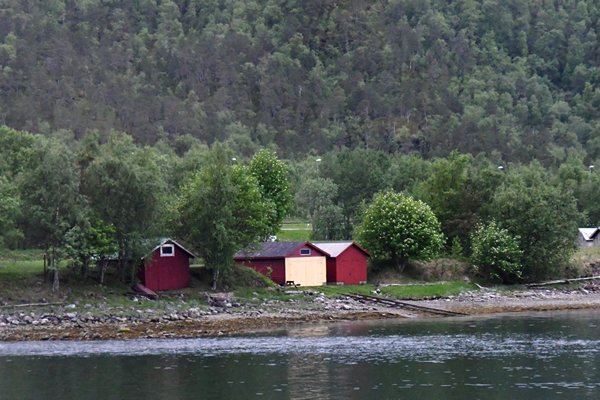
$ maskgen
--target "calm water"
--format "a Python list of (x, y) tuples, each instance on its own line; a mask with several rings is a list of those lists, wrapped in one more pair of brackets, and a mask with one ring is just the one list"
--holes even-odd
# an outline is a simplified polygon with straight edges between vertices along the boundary
[(248, 398), (287, 399), (600, 399), (600, 312), (573, 312), (568, 313), (518, 315), (475, 319), (463, 318), (368, 323), (358, 322), (334, 325), (316, 325), (282, 331), (266, 336), (253, 336), (206, 339), (82, 342), (50, 342), (0, 343), (0, 399), (244, 399)]

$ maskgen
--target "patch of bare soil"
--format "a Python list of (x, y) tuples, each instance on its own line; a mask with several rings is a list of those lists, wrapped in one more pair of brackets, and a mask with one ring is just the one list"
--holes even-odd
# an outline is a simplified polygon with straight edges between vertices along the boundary
[(589, 309), (600, 309), (600, 290), (594, 286), (588, 286), (587, 290), (585, 286), (576, 290), (546, 289), (537, 289), (518, 291), (506, 291), (489, 289), (476, 292), (471, 292), (448, 298), (425, 301), (420, 302), (420, 304), (443, 309), (475, 315), (498, 313), (536, 311), (547, 311)]

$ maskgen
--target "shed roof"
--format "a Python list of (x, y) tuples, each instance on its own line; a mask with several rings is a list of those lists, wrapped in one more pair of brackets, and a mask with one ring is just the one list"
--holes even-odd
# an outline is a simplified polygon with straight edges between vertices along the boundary
[(260, 243), (255, 247), (253, 247), (239, 251), (234, 255), (234, 259), (238, 260), (243, 259), (272, 258), (283, 258), (289, 255), (299, 248), (304, 246), (312, 248), (326, 255), (330, 255), (327, 252), (306, 241), (277, 241), (273, 242), (266, 242)]
[(366, 255), (369, 256), (368, 252), (360, 246), (354, 242), (350, 241), (351, 242), (318, 242), (313, 244), (322, 250), (326, 252), (332, 257), (334, 258), (338, 256), (351, 246), (355, 246), (357, 248)]
[(165, 239), (161, 239), (159, 244), (154, 247), (149, 253), (150, 254), (151, 254), (165, 244), (174, 244), (185, 252), (192, 258), (196, 258), (196, 257), (193, 253), (188, 250), (183, 246), (174, 240), (169, 238), (163, 238)]
[(586, 241), (592, 241), (597, 236), (600, 229), (596, 227), (591, 227), (593, 228), (580, 228), (578, 229), (580, 233)]

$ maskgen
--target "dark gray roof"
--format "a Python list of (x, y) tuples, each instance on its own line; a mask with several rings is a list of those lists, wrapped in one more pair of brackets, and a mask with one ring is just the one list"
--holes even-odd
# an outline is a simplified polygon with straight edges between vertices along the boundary
[(322, 252), (324, 251), (317, 248), (309, 242), (301, 241), (277, 241), (273, 242), (266, 242), (260, 243), (255, 246), (238, 252), (234, 255), (234, 259), (245, 259), (268, 258), (281, 258), (285, 257), (301, 246), (307, 246)]

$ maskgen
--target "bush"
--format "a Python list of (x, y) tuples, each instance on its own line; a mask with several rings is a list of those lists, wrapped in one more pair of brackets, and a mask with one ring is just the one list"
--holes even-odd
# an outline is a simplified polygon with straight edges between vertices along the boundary
[(361, 223), (356, 229), (356, 241), (370, 252), (374, 263), (381, 265), (394, 265), (401, 273), (409, 259), (417, 259), (426, 260), (435, 257), (444, 245), (444, 238), (440, 224), (428, 205), (407, 195), (390, 191), (376, 194), (373, 201), (366, 210)]
[(537, 164), (533, 163), (529, 166), (516, 167), (506, 174), (506, 178), (495, 193), (490, 208), (490, 220), (494, 220), (514, 236), (519, 238), (519, 247), (522, 252), (521, 262), (523, 281), (534, 282), (564, 276), (565, 268), (576, 249), (574, 239), (579, 225), (583, 219), (582, 213), (577, 210), (577, 202), (572, 193), (559, 186), (550, 183), (550, 176)]
[(522, 269), (521, 262), (522, 252), (519, 247), (519, 237), (511, 235), (507, 230), (500, 227), (493, 221), (486, 225), (479, 225), (471, 235), (472, 254), (471, 258), (475, 271), (483, 275), (485, 279), (492, 281), (499, 281), (503, 283), (514, 283), (522, 277)]

